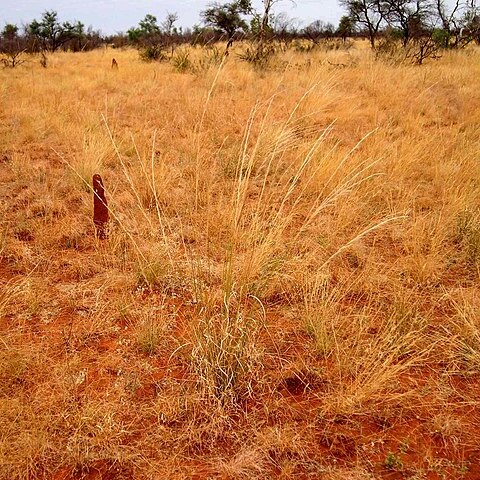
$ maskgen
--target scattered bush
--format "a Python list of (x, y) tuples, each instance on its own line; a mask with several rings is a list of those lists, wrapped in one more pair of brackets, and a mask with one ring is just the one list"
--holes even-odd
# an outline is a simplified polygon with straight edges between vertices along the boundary
[(412, 63), (416, 65), (422, 65), (425, 60), (430, 58), (435, 59), (439, 58), (439, 48), (436, 42), (429, 35), (411, 39), (404, 47), (395, 34), (383, 37), (377, 44), (375, 51), (375, 55), (377, 59), (382, 59), (394, 64), (400, 64), (406, 62)]
[(148, 62), (157, 61), (164, 61), (168, 60), (168, 56), (166, 46), (159, 44), (154, 44), (156, 45), (151, 45), (144, 47), (140, 50), (140, 58), (144, 61)]
[(261, 52), (259, 52), (256, 46), (251, 44), (242, 52), (238, 54), (238, 58), (248, 63), (256, 68), (263, 69), (267, 67), (272, 59), (276, 52), (275, 47), (272, 43), (267, 43), (263, 48)]
[(171, 61), (176, 71), (180, 73), (184, 73), (191, 70), (193, 67), (192, 61), (190, 59), (190, 54), (189, 50), (185, 49), (179, 49), (173, 56)]
[(211, 66), (218, 66), (222, 63), (223, 55), (219, 48), (215, 46), (213, 46), (206, 49), (206, 54), (199, 60), (198, 67), (200, 71), (208, 70)]
[(316, 49), (317, 46), (318, 45), (311, 41), (300, 40), (298, 40), (293, 43), (293, 47), (295, 51), (302, 53), (309, 53)]

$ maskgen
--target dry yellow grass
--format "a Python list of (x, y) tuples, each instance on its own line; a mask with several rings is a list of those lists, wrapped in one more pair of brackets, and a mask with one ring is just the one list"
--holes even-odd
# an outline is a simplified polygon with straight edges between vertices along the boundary
[[(375, 60), (361, 43), (346, 51), (283, 52), (263, 71), (255, 70), (231, 55), (220, 64), (207, 64), (205, 50), (192, 50), (189, 58), (195, 67), (181, 74), (170, 64), (141, 63), (135, 50), (114, 51), (120, 69), (110, 69), (112, 51), (54, 54), (45, 70), (33, 61), (24, 67), (0, 72), (0, 479), (287, 478), (357, 479), (396, 478), (480, 479), (480, 298), (478, 285), (480, 270), (480, 50), (445, 53), (442, 59), (417, 67)], [(109, 239), (100, 243), (93, 234), (91, 181), (94, 172), (103, 175), (112, 218)]]

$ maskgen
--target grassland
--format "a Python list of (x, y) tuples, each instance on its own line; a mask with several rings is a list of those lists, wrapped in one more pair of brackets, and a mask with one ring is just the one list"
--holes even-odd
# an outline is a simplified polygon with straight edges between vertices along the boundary
[[(142, 63), (133, 50), (52, 54), (45, 70), (36, 61), (0, 72), (0, 476), (4, 479), (384, 479), (480, 479), (480, 51), (476, 48), (446, 54), (419, 67), (376, 59), (361, 43), (346, 51), (283, 52), (264, 70), (256, 70), (233, 55), (220, 61), (204, 50), (191, 51), (188, 64)], [(90, 184), (93, 173), (102, 174), (111, 211), (110, 235), (107, 241), (96, 240), (92, 221), (93, 197)], [(110, 69), (112, 55), (118, 60), (119, 71)]]

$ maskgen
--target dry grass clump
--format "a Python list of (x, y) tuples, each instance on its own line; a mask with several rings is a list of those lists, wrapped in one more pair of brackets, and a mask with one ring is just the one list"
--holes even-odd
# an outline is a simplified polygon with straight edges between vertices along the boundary
[[(174, 64), (142, 63), (134, 50), (114, 53), (122, 68), (112, 72), (108, 51), (52, 54), (47, 70), (31, 62), (13, 72), (0, 71), (1, 83), (10, 93), (0, 103), (0, 214), (0, 479), (275, 478), (479, 478), (478, 436), (480, 370), (479, 292), (480, 238), (478, 164), (480, 107), (478, 49), (446, 53), (441, 60), (416, 67), (375, 60), (359, 41), (348, 49), (287, 50), (277, 53), (263, 69), (250, 66), (235, 55), (220, 59), (214, 50), (191, 49), (177, 54)], [(93, 232), (91, 176), (98, 172), (104, 180), (111, 218), (108, 240), (99, 241)]]

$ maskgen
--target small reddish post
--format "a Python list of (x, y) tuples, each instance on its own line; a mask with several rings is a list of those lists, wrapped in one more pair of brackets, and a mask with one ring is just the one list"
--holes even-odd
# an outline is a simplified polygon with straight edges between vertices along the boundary
[(102, 239), (102, 240), (107, 238), (107, 226), (109, 218), (108, 206), (107, 204), (103, 182), (101, 177), (98, 173), (93, 176), (94, 204), (94, 222), (96, 233), (97, 238)]

